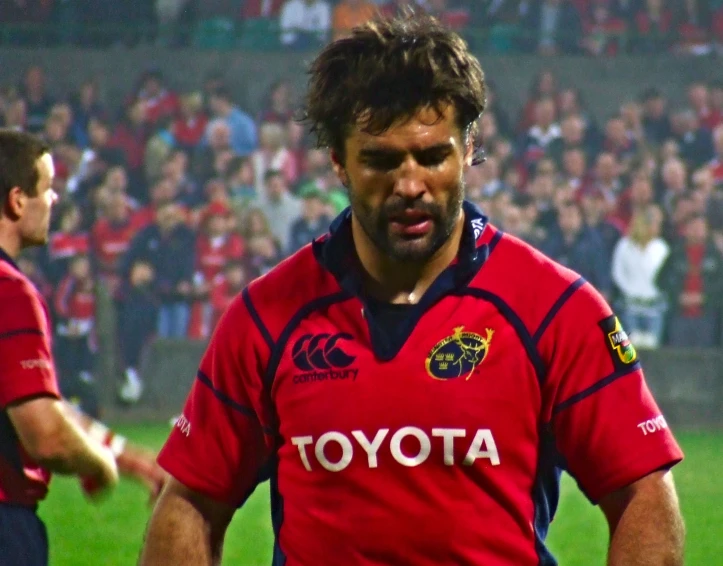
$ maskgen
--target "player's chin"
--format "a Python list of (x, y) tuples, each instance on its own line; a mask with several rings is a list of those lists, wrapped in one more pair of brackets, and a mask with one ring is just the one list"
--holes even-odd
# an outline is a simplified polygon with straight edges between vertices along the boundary
[(405, 262), (416, 262), (428, 260), (433, 256), (436, 250), (433, 238), (429, 235), (417, 237), (405, 236), (397, 236), (390, 239), (389, 251), (389, 255), (398, 261)]

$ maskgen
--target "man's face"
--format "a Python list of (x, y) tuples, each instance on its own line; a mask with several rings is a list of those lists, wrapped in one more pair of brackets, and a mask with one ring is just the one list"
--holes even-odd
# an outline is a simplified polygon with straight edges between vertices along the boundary
[(35, 162), (38, 173), (38, 181), (36, 187), (36, 196), (32, 197), (23, 194), (19, 197), (23, 202), (23, 210), (18, 224), (23, 248), (31, 246), (43, 245), (47, 243), (50, 220), (51, 210), (58, 198), (52, 187), (54, 172), (52, 157), (46, 153)]
[(563, 156), (563, 162), (565, 173), (574, 178), (581, 178), (584, 176), (586, 168), (585, 155), (580, 149), (574, 149), (565, 152)]
[(616, 172), (617, 166), (616, 161), (614, 156), (610, 154), (603, 154), (599, 156), (597, 164), (597, 175), (600, 180), (605, 183), (610, 183), (614, 181), (617, 176)]
[(613, 144), (622, 145), (626, 142), (626, 130), (624, 122), (620, 119), (615, 118), (608, 121), (606, 128), (606, 133), (608, 138)]
[(392, 125), (387, 131), (379, 135), (372, 135), (355, 128), (346, 140), (346, 160), (342, 165), (335, 159), (335, 169), (348, 188), (353, 217), (365, 234), (378, 250), (397, 261), (416, 262), (429, 260), (449, 238), (461, 215), (461, 207), (464, 196), (464, 171), (471, 164), (472, 148), (464, 143), (455, 119), (453, 106), (447, 106), (440, 115), (433, 108), (423, 108), (409, 120)]
[(577, 207), (573, 206), (563, 206), (559, 212), (559, 225), (562, 232), (567, 235), (573, 235), (578, 233), (582, 227), (582, 217)]
[(276, 200), (280, 199), (285, 192), (286, 188), (285, 181), (281, 175), (275, 175), (267, 179), (266, 186), (267, 196), (272, 200)]
[(699, 244), (706, 241), (708, 233), (708, 227), (704, 218), (700, 217), (696, 217), (688, 221), (686, 228), (686, 237), (689, 244)]

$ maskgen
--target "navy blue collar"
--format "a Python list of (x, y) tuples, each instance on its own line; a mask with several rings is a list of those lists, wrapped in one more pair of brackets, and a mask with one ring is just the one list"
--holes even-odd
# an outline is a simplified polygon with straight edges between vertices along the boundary
[(3, 261), (9, 263), (13, 268), (19, 272), (20, 272), (20, 269), (16, 263), (11, 256), (9, 256), (1, 247), (0, 249), (0, 261)]
[[(351, 225), (351, 208), (347, 207), (332, 221), (329, 234), (313, 242), (313, 251), (320, 264), (334, 275), (342, 289), (352, 295), (361, 296), (361, 267), (354, 248)], [(487, 258), (489, 251), (488, 245), (479, 246), (478, 242), (488, 223), (488, 219), (476, 205), (468, 201), (463, 201), (464, 226), (457, 259), (448, 269), (453, 276), (453, 288), (464, 286), (472, 279)]]

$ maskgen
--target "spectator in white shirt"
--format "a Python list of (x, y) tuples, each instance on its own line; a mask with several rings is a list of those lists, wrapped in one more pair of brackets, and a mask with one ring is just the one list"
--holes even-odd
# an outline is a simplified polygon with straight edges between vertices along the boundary
[(666, 305), (662, 294), (654, 282), (670, 252), (669, 246), (660, 236), (663, 215), (659, 207), (652, 205), (634, 214), (631, 221), (628, 235), (620, 239), (613, 252), (612, 267), (612, 276), (615, 283), (621, 291), (624, 302), (623, 314), (624, 324), (631, 340), (637, 346), (643, 348), (657, 348), (661, 342)]
[(325, 42), (328, 38), (331, 28), (331, 8), (327, 0), (287, 0), (283, 6), (280, 13), (281, 43), (288, 47), (298, 49), (310, 48)]
[(271, 231), (274, 237), (280, 245), (283, 256), (288, 255), (291, 236), (291, 225), (302, 213), (302, 203), (298, 198), (290, 193), (282, 172), (277, 170), (268, 170), (264, 177), (264, 190), (259, 192), (256, 200), (252, 202), (252, 206), (261, 210), (269, 222)]

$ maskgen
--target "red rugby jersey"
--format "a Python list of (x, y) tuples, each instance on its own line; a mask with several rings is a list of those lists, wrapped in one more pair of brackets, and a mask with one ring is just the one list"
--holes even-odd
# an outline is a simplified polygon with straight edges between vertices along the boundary
[(516, 239), (493, 228), (475, 207), (465, 202), (466, 225), (457, 262), (443, 272), (393, 335), (376, 323), (359, 294), (360, 281), (348, 251), (353, 249), (348, 211), (335, 221), (330, 235), (306, 247), (245, 289), (224, 315), (203, 358), (184, 411), (160, 455), (160, 464), (186, 486), (233, 505), (241, 505), (260, 479), (270, 478), (275, 535), (274, 564), (293, 566), (380, 565), (555, 565), (543, 542), (556, 508), (560, 471), (567, 468), (592, 502), (660, 468), (676, 464), (683, 456), (644, 382), (635, 351), (607, 305), (583, 279)]
[(5, 410), (8, 404), (31, 396), (44, 395), (60, 398), (52, 356), (51, 338), (52, 334), (46, 303), (34, 286), (19, 270), (10, 257), (0, 248), (0, 502), (27, 505), (33, 505), (45, 497), (51, 473), (41, 467), (29, 457), (20, 444), (15, 431)]

